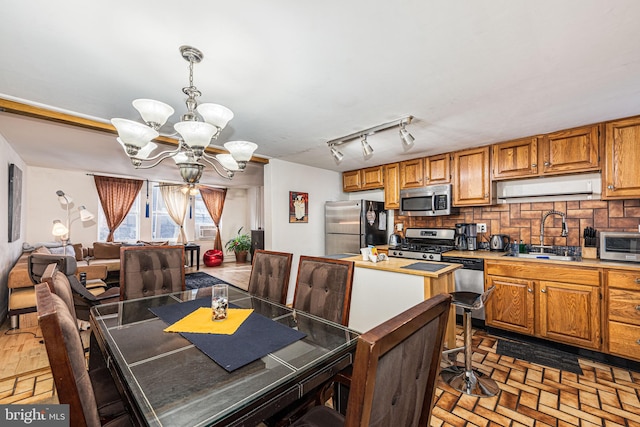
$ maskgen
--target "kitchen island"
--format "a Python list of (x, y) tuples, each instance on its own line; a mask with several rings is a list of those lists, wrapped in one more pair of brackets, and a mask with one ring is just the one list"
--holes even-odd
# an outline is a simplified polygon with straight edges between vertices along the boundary
[[(355, 262), (355, 266), (349, 320), (349, 327), (357, 331), (364, 332), (417, 304), (422, 301), (441, 293), (449, 293), (455, 291), (454, 271), (461, 268), (460, 264), (420, 261), (397, 258), (392, 258), (374, 263), (370, 261), (364, 261), (360, 255), (354, 256), (342, 259)], [(448, 348), (455, 348), (455, 310), (451, 309), (444, 345)]]

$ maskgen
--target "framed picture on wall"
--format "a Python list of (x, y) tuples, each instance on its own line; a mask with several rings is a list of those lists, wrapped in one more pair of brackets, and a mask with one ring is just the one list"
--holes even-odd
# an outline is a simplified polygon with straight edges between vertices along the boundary
[(8, 216), (8, 242), (12, 242), (18, 240), (20, 237), (21, 219), (22, 183), (22, 171), (14, 164), (9, 164), (9, 171)]
[(289, 196), (289, 223), (308, 223), (308, 216), (309, 198), (308, 193), (290, 191)]

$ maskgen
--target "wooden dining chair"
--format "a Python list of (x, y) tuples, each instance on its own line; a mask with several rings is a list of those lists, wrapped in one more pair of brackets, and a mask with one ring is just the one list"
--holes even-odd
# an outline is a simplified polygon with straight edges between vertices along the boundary
[(260, 250), (259, 249), (254, 252), (252, 259), (252, 268), (248, 288), (250, 294), (283, 304), (285, 304), (288, 290), (293, 254), (289, 253)]
[(354, 268), (354, 262), (330, 258), (300, 256), (293, 304), (293, 308), (303, 311), (346, 326), (348, 326)]
[(182, 291), (186, 289), (185, 279), (184, 250), (184, 245), (166, 245), (164, 246), (124, 246), (120, 248), (120, 300), (127, 300)]
[(307, 426), (312, 427), (398, 426), (409, 427), (430, 425), (430, 419), (440, 367), (440, 360), (451, 301), (451, 295), (439, 294), (411, 308), (361, 335), (358, 339), (345, 417), (333, 409), (323, 405), (314, 407), (291, 425), (298, 427)]
[[(38, 320), (42, 333), (55, 385), (59, 403), (69, 405), (70, 426), (109, 426), (116, 427), (133, 425), (121, 400), (113, 402), (113, 393), (117, 391), (115, 384), (95, 383), (98, 387), (94, 389), (94, 381), (86, 367), (85, 354), (77, 327), (76, 320), (69, 311), (66, 303), (57, 295), (52, 293), (47, 284), (42, 283), (35, 286)], [(107, 391), (108, 386), (112, 387)]]

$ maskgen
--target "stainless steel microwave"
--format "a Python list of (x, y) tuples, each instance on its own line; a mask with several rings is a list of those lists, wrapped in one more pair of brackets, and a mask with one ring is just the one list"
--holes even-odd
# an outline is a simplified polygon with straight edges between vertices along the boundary
[(600, 232), (600, 259), (621, 261), (640, 262), (640, 233), (632, 232)]
[(400, 191), (400, 205), (399, 214), (405, 216), (429, 216), (450, 215), (452, 211), (451, 203), (452, 185), (433, 185), (417, 188), (405, 189)]

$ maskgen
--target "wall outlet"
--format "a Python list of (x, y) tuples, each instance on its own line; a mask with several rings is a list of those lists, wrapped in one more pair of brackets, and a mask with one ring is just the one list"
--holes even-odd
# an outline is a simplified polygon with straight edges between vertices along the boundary
[(487, 231), (487, 227), (486, 223), (478, 223), (477, 225), (477, 229), (476, 231), (480, 233), (484, 233)]

